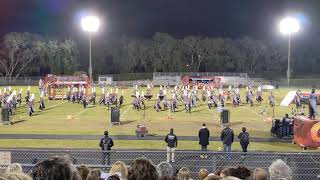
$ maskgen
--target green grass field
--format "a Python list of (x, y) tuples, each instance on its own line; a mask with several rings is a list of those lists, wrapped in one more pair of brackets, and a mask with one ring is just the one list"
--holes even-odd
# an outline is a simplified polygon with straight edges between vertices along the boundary
[[(177, 136), (197, 136), (198, 130), (201, 127), (202, 123), (206, 123), (213, 136), (219, 136), (221, 131), (219, 119), (219, 115), (216, 108), (209, 110), (206, 103), (198, 102), (197, 107), (192, 110), (191, 114), (186, 114), (180, 100), (179, 112), (172, 113), (167, 110), (165, 111), (157, 112), (153, 109), (154, 99), (150, 101), (146, 101), (147, 108), (145, 112), (145, 118), (143, 118), (143, 111), (134, 110), (131, 105), (132, 97), (131, 99), (132, 88), (124, 89), (124, 105), (120, 108), (122, 125), (118, 126), (111, 126), (110, 119), (110, 113), (105, 106), (96, 106), (85, 109), (79, 104), (73, 104), (64, 100), (53, 100), (45, 102), (46, 108), (43, 112), (38, 110), (38, 104), (36, 104), (36, 114), (31, 117), (27, 116), (25, 103), (18, 109), (13, 117), (14, 124), (9, 126), (0, 125), (0, 134), (68, 134), (91, 135), (102, 135), (104, 130), (109, 130), (111, 135), (134, 135), (137, 124), (142, 123), (148, 127), (150, 134), (157, 135), (163, 135), (167, 134), (170, 128), (174, 128)], [(236, 134), (240, 133), (241, 128), (245, 126), (252, 137), (270, 137), (269, 131), (271, 126), (272, 108), (269, 107), (267, 98), (269, 93), (264, 91), (264, 101), (261, 105), (255, 104), (254, 108), (245, 103), (239, 107), (231, 107), (231, 102), (227, 102), (226, 107), (230, 109), (231, 121), (231, 125)], [(16, 143), (17, 140), (4, 139), (0, 141), (0, 147), (41, 147), (64, 148), (98, 148), (96, 141), (91, 141), (79, 140), (75, 141), (65, 140), (30, 140), (22, 141), (27, 143)], [(136, 141), (120, 141), (116, 148), (124, 149), (127, 148), (131, 149), (140, 148), (163, 148), (164, 144), (162, 141)], [(267, 150), (298, 151), (301, 149), (295, 145), (280, 143), (254, 143), (255, 150)], [(275, 116), (281, 118), (287, 113), (291, 113), (293, 105), (289, 107), (280, 107), (279, 104), (289, 89), (274, 90), (276, 99)], [(199, 148), (196, 142), (186, 142), (180, 145), (180, 149), (197, 149)], [(23, 96), (25, 94), (27, 87), (13, 87), (13, 89), (18, 89), (23, 88)], [(39, 97), (37, 87), (32, 87), (32, 91)], [(214, 142), (211, 149), (217, 149), (219, 142)], [(267, 115), (263, 116), (259, 113), (266, 108), (267, 110)], [(100, 89), (97, 88), (97, 101), (100, 97)], [(244, 88), (241, 92), (242, 98), (244, 102)], [(155, 87), (153, 95), (159, 90)]]

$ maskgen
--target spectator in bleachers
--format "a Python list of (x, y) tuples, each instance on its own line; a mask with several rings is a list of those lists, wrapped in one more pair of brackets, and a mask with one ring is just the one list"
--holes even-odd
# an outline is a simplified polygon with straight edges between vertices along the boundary
[(79, 180), (81, 179), (77, 172), (76, 168), (68, 158), (59, 156), (55, 156), (51, 158), (50, 158), (39, 163), (32, 169), (31, 175), (33, 179), (42, 180), (53, 180), (57, 179), (62, 180)]
[(179, 179), (177, 180), (189, 180), (190, 174), (190, 170), (186, 167), (182, 167), (178, 172), (177, 178)]
[(114, 175), (112, 175), (107, 178), (107, 180), (123, 180), (116, 174)]
[[(166, 135), (165, 140), (165, 141), (167, 144), (167, 162), (170, 162), (171, 159), (171, 163), (172, 162), (175, 162), (175, 151), (177, 147), (178, 141), (177, 137), (174, 133), (174, 131), (172, 127), (170, 130), (170, 133)], [(171, 155), (171, 158), (170, 157)]]
[(198, 175), (198, 179), (201, 180), (205, 179), (208, 175), (209, 173), (207, 169), (202, 168), (202, 170), (201, 168)]
[(246, 179), (250, 177), (251, 177), (251, 171), (247, 168), (244, 166), (239, 166), (235, 168), (230, 168), (231, 176), (236, 177), (242, 179)]
[[(222, 130), (221, 135), (221, 141), (223, 142), (224, 152), (231, 152), (231, 146), (234, 140), (234, 133), (232, 129), (231, 129), (229, 124), (227, 124), (225, 128)], [(229, 159), (230, 159), (230, 156), (226, 157)]]
[(128, 169), (124, 162), (120, 161), (116, 161), (112, 166), (109, 172), (110, 176), (111, 175), (117, 174), (119, 177), (120, 178), (123, 180), (127, 180), (128, 173)]
[(5, 173), (16, 172), (22, 172), (22, 168), (21, 164), (17, 163), (13, 163), (9, 165), (8, 166), (5, 170)]
[(82, 180), (86, 180), (87, 177), (91, 169), (84, 165), (81, 165), (78, 169), (77, 167), (79, 175), (80, 176)]
[(287, 180), (291, 180), (292, 178), (292, 171), (291, 169), (283, 160), (279, 159), (275, 161), (270, 165), (269, 170), (270, 180), (281, 180), (279, 179)]
[(163, 176), (159, 178), (157, 179), (159, 180), (178, 180), (178, 178), (174, 176)]
[(210, 174), (203, 180), (218, 180), (223, 179), (219, 176), (214, 174)]
[(22, 172), (16, 171), (12, 171), (14, 172), (3, 173), (5, 174), (0, 175), (0, 180), (32, 180), (32, 178), (26, 174)]
[(130, 168), (128, 175), (128, 180), (157, 180), (158, 178), (158, 174), (156, 168), (149, 160), (145, 159), (137, 159), (131, 163)]
[(167, 176), (169, 177), (174, 175), (174, 171), (172, 165), (170, 163), (166, 162), (160, 162), (156, 167), (159, 177)]
[(250, 137), (248, 131), (247, 133), (245, 126), (244, 128), (243, 126), (242, 131), (238, 136), (238, 137), (240, 140), (240, 144), (242, 148), (243, 153), (244, 151), (244, 156), (246, 155), (248, 144), (249, 146)]
[(87, 176), (86, 180), (100, 180), (101, 174), (102, 173), (100, 169), (92, 169)]
[(253, 180), (268, 180), (268, 172), (265, 170), (261, 168), (256, 168), (253, 173)]
[(231, 176), (231, 168), (224, 168), (220, 173), (220, 177), (223, 178), (229, 176)]
[(230, 176), (228, 176), (221, 179), (222, 180), (242, 180), (236, 177)]

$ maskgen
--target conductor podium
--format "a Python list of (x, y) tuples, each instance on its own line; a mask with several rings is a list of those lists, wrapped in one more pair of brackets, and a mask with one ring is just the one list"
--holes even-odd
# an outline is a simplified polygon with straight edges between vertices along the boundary
[(320, 119), (314, 120), (312, 120), (305, 116), (296, 116), (294, 119), (294, 142), (300, 146), (304, 148), (316, 148), (320, 147)]

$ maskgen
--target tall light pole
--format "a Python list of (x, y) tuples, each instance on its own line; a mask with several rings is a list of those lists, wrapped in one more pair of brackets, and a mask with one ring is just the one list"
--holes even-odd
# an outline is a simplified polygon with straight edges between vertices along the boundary
[(100, 24), (99, 18), (95, 16), (86, 16), (81, 19), (81, 26), (83, 30), (89, 32), (89, 71), (88, 69), (89, 73), (91, 85), (93, 83), (92, 74), (92, 63), (91, 46), (91, 36), (93, 32), (97, 32), (99, 28)]
[(288, 86), (290, 86), (290, 77), (291, 73), (290, 69), (291, 51), (291, 36), (293, 33), (297, 33), (300, 29), (300, 25), (298, 20), (295, 18), (291, 17), (287, 17), (283, 19), (280, 22), (279, 29), (280, 27), (280, 32), (285, 35), (288, 35), (288, 61), (287, 74), (287, 78)]

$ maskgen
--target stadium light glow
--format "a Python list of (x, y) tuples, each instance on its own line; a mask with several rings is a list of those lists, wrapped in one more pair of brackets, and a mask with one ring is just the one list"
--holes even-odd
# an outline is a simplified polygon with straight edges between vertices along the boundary
[(90, 16), (86, 16), (81, 19), (81, 26), (83, 30), (89, 32), (89, 67), (88, 71), (89, 73), (91, 85), (93, 83), (92, 74), (92, 63), (91, 46), (91, 36), (92, 32), (97, 32), (100, 26), (100, 22), (99, 18), (95, 16), (89, 15)]
[(100, 21), (98, 17), (94, 16), (86, 16), (81, 19), (81, 25), (83, 30), (86, 31), (90, 32), (94, 32), (98, 31), (100, 25)]
[(299, 32), (300, 28), (300, 24), (298, 20), (296, 18), (290, 17), (285, 17), (280, 21), (279, 28), (280, 32), (285, 35), (288, 35), (288, 59), (287, 74), (287, 78), (288, 86), (290, 86), (290, 79), (291, 73), (290, 69), (291, 47), (291, 36), (294, 32), (295, 33)]

